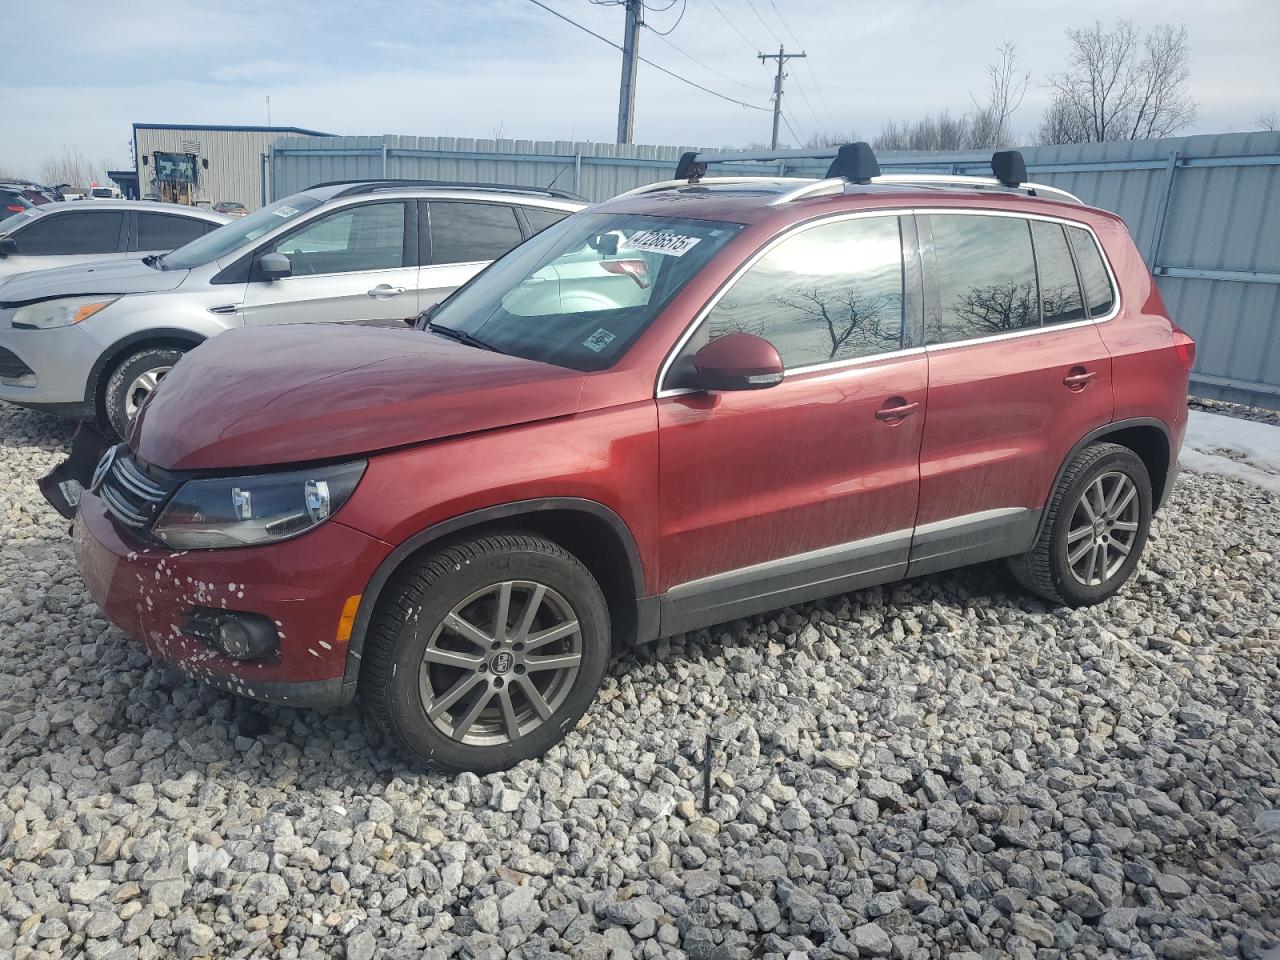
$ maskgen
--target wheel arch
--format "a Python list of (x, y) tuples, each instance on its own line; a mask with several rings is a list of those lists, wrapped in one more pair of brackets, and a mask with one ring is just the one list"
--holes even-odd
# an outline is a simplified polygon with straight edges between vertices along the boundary
[(350, 701), (355, 695), (364, 643), (370, 624), (386, 587), (421, 554), (452, 542), (498, 530), (519, 530), (536, 534), (559, 544), (582, 561), (601, 586), (608, 604), (614, 642), (630, 645), (656, 639), (658, 631), (658, 599), (647, 597), (643, 569), (635, 539), (625, 521), (608, 506), (584, 498), (540, 498), (497, 505), (462, 514), (432, 526), (405, 540), (380, 563), (368, 582), (359, 603), (348, 646), (344, 679), (344, 701)]
[[(1101, 426), (1087, 434), (1073, 446), (1059, 467), (1046, 498), (1046, 508), (1069, 465), (1083, 449), (1095, 443), (1103, 441), (1119, 444), (1132, 450), (1144, 462), (1151, 480), (1153, 513), (1162, 505), (1168, 491), (1169, 473), (1172, 466), (1169, 428), (1164, 422), (1154, 418), (1130, 418)], [(1044, 509), (1036, 535), (1038, 539), (1047, 520), (1049, 510)]]
[(196, 332), (180, 328), (152, 328), (133, 333), (117, 340), (104, 350), (95, 363), (86, 382), (85, 393), (85, 409), (92, 411), (100, 418), (104, 416), (102, 389), (105, 379), (125, 356), (142, 348), (158, 348), (175, 347), (185, 350), (189, 350), (203, 343), (208, 337)]

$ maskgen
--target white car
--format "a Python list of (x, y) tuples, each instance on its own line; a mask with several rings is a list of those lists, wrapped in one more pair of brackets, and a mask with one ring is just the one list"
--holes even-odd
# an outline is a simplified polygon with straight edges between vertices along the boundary
[(135, 259), (176, 249), (230, 221), (229, 217), (209, 210), (178, 205), (119, 200), (99, 200), (92, 203), (51, 203), (33, 207), (0, 221), (0, 280), (21, 273), (96, 261)]
[[(144, 399), (187, 350), (232, 327), (316, 321), (410, 321), (449, 295), (492, 261), (535, 233), (586, 206), (580, 197), (540, 188), (389, 181), (319, 184), (226, 224), (165, 255), (126, 262), (71, 266), (0, 280), (0, 400), (71, 417), (95, 419), (122, 435)], [(97, 211), (112, 201), (96, 201), (82, 206)], [(160, 208), (144, 202), (138, 215)], [(636, 286), (630, 277), (613, 277), (625, 285)]]

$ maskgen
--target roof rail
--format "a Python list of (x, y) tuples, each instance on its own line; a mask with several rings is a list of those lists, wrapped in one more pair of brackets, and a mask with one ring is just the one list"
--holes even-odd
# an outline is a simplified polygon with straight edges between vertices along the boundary
[(1009, 186), (992, 177), (922, 173), (883, 174), (873, 179), (872, 183), (889, 184), (904, 184), (943, 188), (952, 187), (1015, 193), (1030, 196), (1052, 195), (1054, 199), (1061, 198), (1073, 203), (1084, 204), (1079, 197), (1059, 188), (1033, 182), (1023, 182), (1015, 186)]
[(306, 190), (335, 186), (347, 187), (334, 194), (335, 198), (370, 193), (383, 189), (402, 187), (437, 187), (480, 191), (511, 192), (550, 197), (581, 202), (585, 202), (586, 198), (568, 191), (534, 186), (475, 182), (416, 179), (389, 179), (374, 178), (370, 179), (327, 181), (309, 185)]

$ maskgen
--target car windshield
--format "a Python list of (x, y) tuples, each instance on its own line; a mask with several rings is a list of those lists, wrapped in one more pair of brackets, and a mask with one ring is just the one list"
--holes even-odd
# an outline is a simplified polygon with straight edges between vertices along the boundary
[(583, 371), (603, 370), (617, 361), (656, 317), (666, 303), (727, 243), (743, 229), (741, 224), (629, 214), (582, 213), (566, 218), (506, 254), (459, 291), (430, 316), (430, 330), (508, 354)]
[(321, 202), (308, 196), (296, 195), (259, 209), (251, 214), (221, 226), (165, 255), (159, 262), (164, 269), (191, 269), (228, 255), (286, 222), (318, 206)]
[(0, 236), (6, 236), (30, 220), (39, 215), (34, 209), (30, 209), (11, 215), (0, 218)]

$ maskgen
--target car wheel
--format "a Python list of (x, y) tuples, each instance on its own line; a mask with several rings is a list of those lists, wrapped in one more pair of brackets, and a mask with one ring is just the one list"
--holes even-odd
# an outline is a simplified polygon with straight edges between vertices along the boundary
[(494, 772), (542, 754), (564, 737), (591, 704), (604, 674), (610, 651), (609, 616), (604, 596), (592, 575), (580, 561), (556, 544), (536, 536), (511, 533), (457, 543), (428, 556), (389, 585), (374, 616), (363, 653), (359, 691), (363, 705), (400, 746), (423, 762), (452, 771)]
[(1147, 540), (1152, 512), (1152, 495), (1149, 475), (1144, 463), (1130, 448), (1110, 443), (1097, 443), (1077, 454), (1064, 472), (1054, 492), (1038, 540), (1030, 552), (1009, 560), (1012, 572), (1021, 585), (1049, 601), (1073, 607), (1099, 603), (1114, 595), (1133, 573)]
[(184, 354), (184, 350), (168, 347), (143, 348), (127, 356), (113, 369), (107, 379), (103, 395), (103, 407), (107, 426), (123, 438), (142, 403)]

